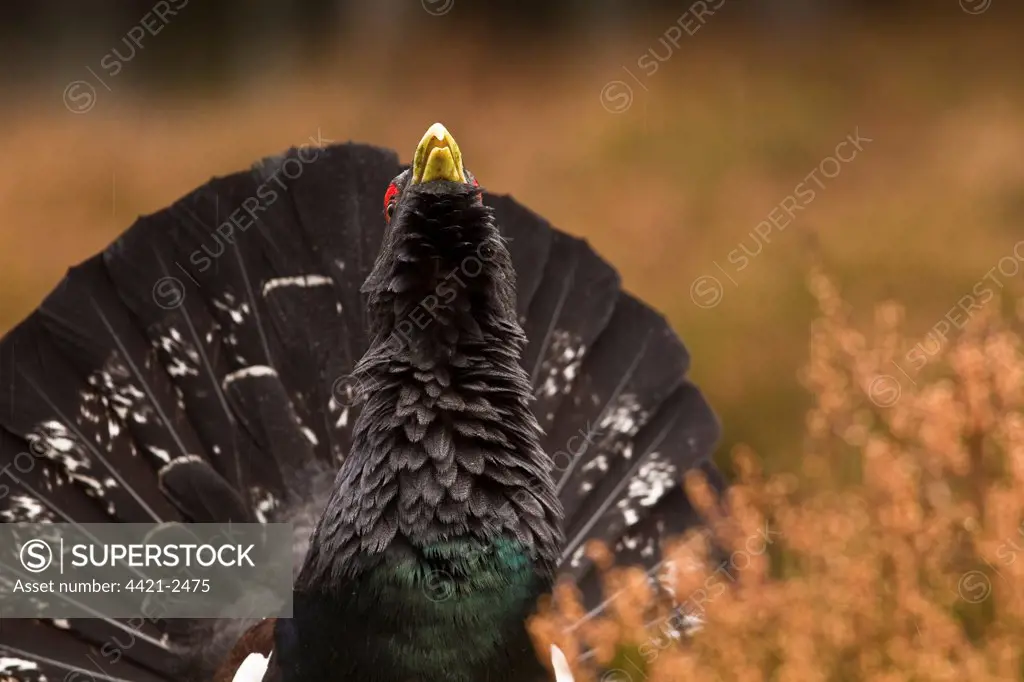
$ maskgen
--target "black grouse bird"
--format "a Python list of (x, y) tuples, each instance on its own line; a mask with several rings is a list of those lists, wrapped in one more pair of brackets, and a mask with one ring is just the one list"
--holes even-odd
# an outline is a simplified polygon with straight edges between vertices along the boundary
[[(557, 578), (575, 580), (597, 614), (602, 600), (597, 570), (583, 552), (588, 540), (606, 541), (621, 562), (657, 566), (660, 541), (700, 522), (680, 485), (686, 470), (702, 467), (716, 488), (724, 484), (709, 459), (719, 433), (717, 420), (687, 375), (689, 355), (661, 316), (621, 289), (618, 274), (581, 240), (563, 234), (507, 196), (487, 194), (463, 165), (460, 149), (443, 125), (430, 127), (406, 170), (388, 150), (357, 144), (291, 150), (243, 172), (212, 180), (165, 209), (140, 219), (103, 252), (73, 268), (40, 306), (0, 342), (0, 520), (6, 522), (293, 522), (297, 528), (294, 617), (258, 622), (97, 619), (5, 621), (0, 628), (0, 678), (31, 682), (89, 677), (100, 682), (229, 679), (250, 651), (271, 655), (267, 678), (288, 682), (450, 680), (454, 682), (551, 679), (533, 652), (523, 622)], [(433, 599), (423, 590), (426, 579), (443, 580), (448, 599)], [(21, 453), (30, 453), (33, 466), (11, 467)]]

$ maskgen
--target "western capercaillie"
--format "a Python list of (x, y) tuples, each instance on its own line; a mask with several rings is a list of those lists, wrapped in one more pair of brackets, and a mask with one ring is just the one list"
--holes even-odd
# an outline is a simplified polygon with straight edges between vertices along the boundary
[[(135, 643), (97, 674), (89, 654), (129, 628), (119, 619), (28, 621), (0, 628), (0, 676), (23, 681), (61, 678), (83, 669), (97, 679), (141, 681), (230, 678), (250, 650), (270, 655), (268, 678), (287, 682), (449, 680), (532, 680), (552, 676), (533, 653), (523, 622), (556, 579), (575, 580), (598, 612), (601, 600), (597, 571), (583, 553), (587, 540), (605, 540), (623, 563), (658, 564), (660, 541), (699, 522), (680, 485), (684, 472), (698, 466), (722, 486), (709, 457), (718, 435), (718, 424), (697, 388), (686, 379), (689, 355), (662, 317), (621, 289), (618, 275), (584, 243), (559, 231), (508, 197), (486, 193), (462, 163), (461, 151), (443, 125), (434, 124), (417, 147), (411, 167), (403, 170), (393, 152), (358, 144), (292, 150), (243, 172), (212, 180), (165, 209), (140, 219), (103, 252), (73, 268), (41, 305), (0, 342), (0, 468), (30, 448), (42, 464), (21, 475), (4, 468), (9, 494), (0, 499), (0, 519), (6, 522), (288, 521), (297, 525), (294, 617), (264, 622), (160, 620), (131, 630)], [(446, 596), (435, 600), (423, 586), (433, 580)]]

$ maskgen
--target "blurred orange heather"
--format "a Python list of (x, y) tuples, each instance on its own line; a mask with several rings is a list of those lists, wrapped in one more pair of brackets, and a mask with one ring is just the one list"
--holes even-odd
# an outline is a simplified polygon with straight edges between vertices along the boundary
[(874, 327), (866, 333), (852, 326), (847, 308), (829, 277), (815, 271), (809, 280), (821, 314), (811, 328), (810, 359), (801, 375), (815, 402), (807, 416), (802, 473), (764, 476), (753, 453), (741, 448), (733, 454), (739, 477), (718, 511), (697, 479), (686, 483), (709, 516), (710, 535), (729, 557), (718, 565), (708, 562), (704, 536), (694, 534), (677, 543), (666, 562), (673, 589), (688, 610), (702, 616), (705, 625), (690, 638), (673, 639), (671, 621), (638, 569), (606, 570), (606, 595), (617, 594), (608, 613), (596, 624), (565, 632), (583, 614), (576, 595), (565, 585), (530, 626), (541, 651), (555, 641), (571, 656), (592, 647), (594, 660), (573, 664), (578, 681), (601, 678), (605, 682), (728, 680), (751, 682), (766, 680), (833, 681), (959, 680), (986, 681), (1021, 679), (1024, 635), (1024, 532), (1024, 395), (1022, 342), (1010, 323), (993, 314), (978, 314), (915, 375), (902, 372), (900, 362), (911, 343), (901, 332), (903, 310), (893, 303), (877, 307)]

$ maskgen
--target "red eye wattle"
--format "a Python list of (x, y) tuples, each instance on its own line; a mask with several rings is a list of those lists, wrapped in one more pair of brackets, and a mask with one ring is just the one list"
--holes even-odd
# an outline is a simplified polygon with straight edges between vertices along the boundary
[(390, 220), (392, 209), (392, 203), (398, 193), (398, 187), (393, 183), (391, 183), (386, 192), (384, 198), (384, 211), (386, 220)]

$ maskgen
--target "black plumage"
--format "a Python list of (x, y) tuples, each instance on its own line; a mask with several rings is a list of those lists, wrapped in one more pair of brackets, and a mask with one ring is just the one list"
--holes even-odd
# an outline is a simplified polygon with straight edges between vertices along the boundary
[[(683, 472), (699, 465), (722, 485), (708, 458), (718, 436), (718, 424), (698, 390), (685, 379), (690, 357), (662, 317), (621, 289), (616, 272), (583, 242), (560, 232), (510, 198), (483, 193), (471, 176), (417, 182), (391, 152), (359, 144), (290, 151), (244, 172), (213, 180), (156, 214), (143, 217), (105, 251), (73, 269), (38, 309), (0, 341), (0, 445), (1, 521), (289, 521), (296, 524), (296, 617), (276, 622), (274, 664), (284, 682), (428, 678), (518, 680), (545, 674), (530, 652), (521, 621), (559, 575), (577, 580), (594, 605), (600, 601), (593, 567), (581, 552), (587, 539), (603, 539), (634, 562), (656, 567), (660, 540), (699, 521), (679, 486)], [(247, 623), (99, 619), (25, 623), (29, 630), (0, 629), (0, 676), (28, 682), (62, 676), (100, 660), (104, 680), (208, 679), (246, 629)], [(402, 590), (421, 581), (425, 571), (445, 576), (445, 589), (477, 599), (469, 610), (452, 598), (440, 610)], [(114, 661), (100, 652), (115, 637), (139, 639)], [(380, 196), (393, 180), (396, 192), (388, 224), (380, 213)], [(33, 464), (15, 478), (9, 466), (23, 452)]]

